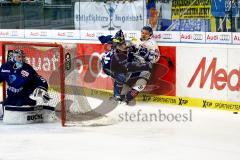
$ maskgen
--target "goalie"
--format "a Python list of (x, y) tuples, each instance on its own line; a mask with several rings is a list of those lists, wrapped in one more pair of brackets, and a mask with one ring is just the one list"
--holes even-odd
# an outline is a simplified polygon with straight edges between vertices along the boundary
[(25, 56), (22, 50), (14, 50), (9, 57), (7, 62), (0, 67), (0, 83), (4, 81), (8, 84), (7, 93), (7, 97), (0, 105), (0, 115), (5, 123), (14, 124), (21, 124), (48, 121), (49, 115), (53, 113), (55, 108), (44, 105), (36, 106), (41, 97), (43, 104), (46, 104), (50, 99), (47, 91), (48, 87), (47, 81), (36, 72), (29, 64), (25, 63)]

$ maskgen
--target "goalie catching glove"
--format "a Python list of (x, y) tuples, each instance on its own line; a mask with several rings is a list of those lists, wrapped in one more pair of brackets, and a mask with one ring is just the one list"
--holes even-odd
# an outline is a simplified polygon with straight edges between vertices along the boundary
[(42, 88), (38, 88), (40, 87), (36, 88), (30, 96), (30, 98), (37, 101), (41, 100), (45, 103), (46, 103), (51, 99), (47, 91)]

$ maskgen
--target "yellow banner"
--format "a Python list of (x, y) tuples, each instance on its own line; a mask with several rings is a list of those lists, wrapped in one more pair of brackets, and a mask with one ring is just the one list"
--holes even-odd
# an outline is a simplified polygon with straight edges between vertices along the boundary
[[(165, 96), (159, 95), (159, 96), (147, 94), (141, 94), (136, 97), (137, 101), (140, 101), (152, 103), (167, 104), (172, 105), (176, 105), (188, 107), (193, 107), (207, 109), (212, 109), (223, 110), (233, 112), (240, 112), (240, 102), (232, 102), (228, 101), (214, 100), (198, 98), (185, 97), (171, 96)], [(107, 90), (90, 89), (86, 88), (84, 90), (84, 95), (91, 97), (100, 98), (104, 98), (112, 96), (112, 92)]]
[(173, 7), (172, 8), (172, 18), (173, 20), (178, 19), (209, 19), (211, 18), (211, 5), (200, 5), (196, 6), (197, 5), (193, 6), (183, 6), (177, 7), (179, 6)]

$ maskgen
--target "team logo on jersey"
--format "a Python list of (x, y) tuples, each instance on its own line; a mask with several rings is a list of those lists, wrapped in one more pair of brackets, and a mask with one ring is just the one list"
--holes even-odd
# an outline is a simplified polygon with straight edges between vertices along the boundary
[(6, 70), (2, 69), (1, 72), (4, 73), (10, 73), (10, 70)]
[(29, 75), (29, 73), (27, 71), (23, 70), (22, 69), (21, 74), (23, 77), (28, 77)]
[(9, 75), (9, 84), (13, 83), (16, 79), (16, 76), (14, 75)]

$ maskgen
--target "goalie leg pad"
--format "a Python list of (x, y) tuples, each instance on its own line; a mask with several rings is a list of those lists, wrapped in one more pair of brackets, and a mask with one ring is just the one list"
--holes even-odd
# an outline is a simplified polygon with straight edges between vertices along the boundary
[(51, 122), (53, 121), (49, 115), (54, 113), (55, 116), (55, 114), (54, 107), (46, 106), (33, 106), (35, 107), (29, 106), (11, 106), (7, 105), (9, 106), (4, 106), (4, 113), (3, 122), (6, 124), (25, 124), (38, 123), (47, 122)]

